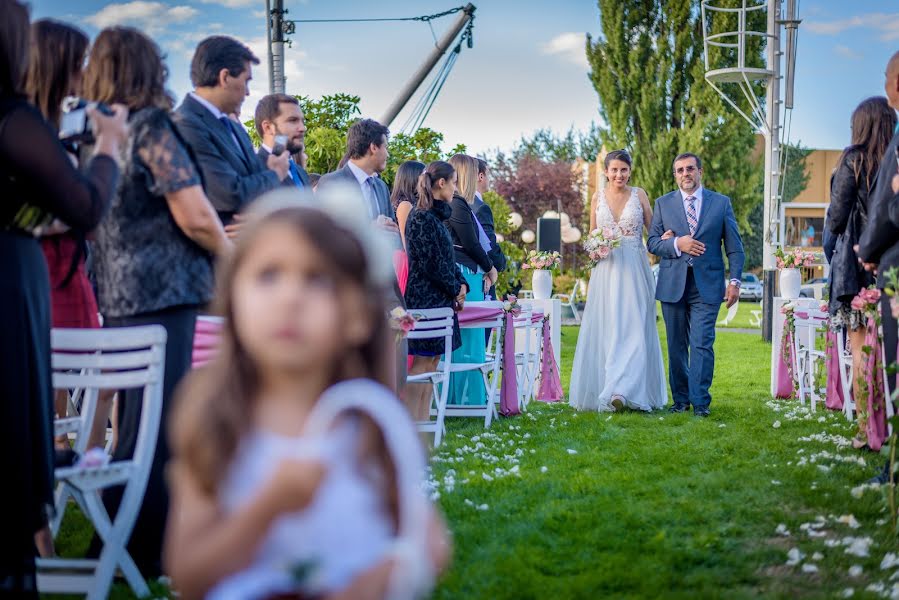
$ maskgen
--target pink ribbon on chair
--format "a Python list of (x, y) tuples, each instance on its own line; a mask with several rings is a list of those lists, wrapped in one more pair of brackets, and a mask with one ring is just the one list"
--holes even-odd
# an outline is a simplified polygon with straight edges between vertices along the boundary
[(192, 353), (192, 368), (197, 368), (206, 364), (212, 360), (216, 355), (222, 326), (219, 322), (201, 318), (196, 320), (193, 348)]
[(794, 360), (793, 353), (793, 342), (792, 344), (793, 332), (789, 329), (786, 317), (783, 331), (780, 356), (777, 365), (777, 381), (775, 397), (782, 399), (791, 399), (794, 395), (793, 364)]
[(869, 317), (867, 322), (865, 346), (872, 348), (865, 365), (865, 375), (868, 392), (868, 406), (867, 435), (869, 447), (875, 451), (879, 451), (887, 437), (886, 411), (883, 376), (883, 370), (881, 361), (882, 351), (877, 325), (874, 318)]
[(500, 404), (499, 413), (504, 416), (510, 416), (520, 414), (518, 403), (518, 388), (515, 349), (515, 341), (514, 318), (511, 313), (505, 313), (505, 329), (503, 341), (503, 369), (500, 393)]
[(562, 388), (558, 366), (556, 363), (552, 345), (549, 319), (545, 319), (543, 322), (542, 334), (543, 338), (541, 367), (540, 378), (540, 386), (535, 400), (545, 402), (557, 402), (564, 399), (564, 392)]
[(831, 330), (827, 332), (826, 345), (826, 368), (827, 380), (825, 400), (825, 404), (826, 408), (834, 410), (842, 410), (844, 405), (843, 391), (840, 380), (841, 356), (840, 338), (836, 332)]

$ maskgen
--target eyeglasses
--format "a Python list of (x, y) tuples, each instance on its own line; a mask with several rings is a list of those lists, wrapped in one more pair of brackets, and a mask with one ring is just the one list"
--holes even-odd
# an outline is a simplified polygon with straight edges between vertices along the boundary
[(690, 166), (680, 167), (676, 169), (675, 168), (675, 173), (679, 175), (686, 173), (692, 173), (697, 170), (697, 167), (696, 167), (692, 165), (688, 165)]

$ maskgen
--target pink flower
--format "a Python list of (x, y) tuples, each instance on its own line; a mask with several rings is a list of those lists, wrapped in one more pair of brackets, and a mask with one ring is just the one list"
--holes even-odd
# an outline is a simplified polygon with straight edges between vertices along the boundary
[(526, 263), (522, 265), (522, 269), (525, 270), (529, 269), (530, 267), (528, 263)]
[(613, 230), (609, 227), (604, 227), (602, 230), (602, 236), (607, 239), (610, 239), (614, 234)]
[(861, 294), (860, 294), (851, 300), (851, 308), (855, 310), (861, 311), (865, 310), (866, 304), (867, 304)]
[(601, 246), (598, 251), (600, 258), (604, 259), (608, 257), (612, 249), (608, 246)]
[(867, 298), (868, 296), (868, 302), (872, 304), (879, 302), (881, 297), (881, 293), (879, 289), (875, 288), (872, 288), (868, 290)]
[(507, 296), (507, 299), (513, 304), (517, 302), (517, 296), (511, 294)]

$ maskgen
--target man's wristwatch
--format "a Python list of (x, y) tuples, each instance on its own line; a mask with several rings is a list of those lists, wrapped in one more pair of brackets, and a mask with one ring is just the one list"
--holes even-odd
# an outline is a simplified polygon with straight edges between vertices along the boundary
[(739, 289), (741, 286), (741, 280), (737, 279), (730, 279), (729, 281), (730, 285), (734, 285), (735, 286)]

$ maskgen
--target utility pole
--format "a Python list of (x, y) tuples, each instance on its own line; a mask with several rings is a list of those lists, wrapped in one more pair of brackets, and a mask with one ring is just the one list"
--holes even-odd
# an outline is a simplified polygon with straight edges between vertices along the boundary
[(285, 25), (284, 16), (288, 11), (284, 9), (283, 0), (266, 0), (267, 5), (268, 23), (267, 31), (269, 75), (269, 93), (285, 93), (284, 61), (285, 33)]
[(448, 32), (442, 38), (426, 60), (411, 78), (381, 118), (380, 123), (388, 127), (402, 110), (436, 64), (440, 58), (444, 55), (458, 35), (474, 16), (475, 6), (469, 2)]
[(776, 269), (774, 253), (775, 245), (782, 245), (780, 215), (780, 178), (781, 159), (780, 136), (780, 112), (781, 106), (780, 93), (781, 71), (780, 30), (780, 18), (781, 0), (769, 0), (767, 15), (767, 65), (772, 74), (768, 80), (765, 106), (766, 126), (763, 130), (765, 143), (764, 186), (763, 210), (764, 218), (763, 249), (763, 289), (764, 297), (763, 301), (762, 336), (765, 341), (771, 341), (772, 337), (774, 293), (776, 285)]

